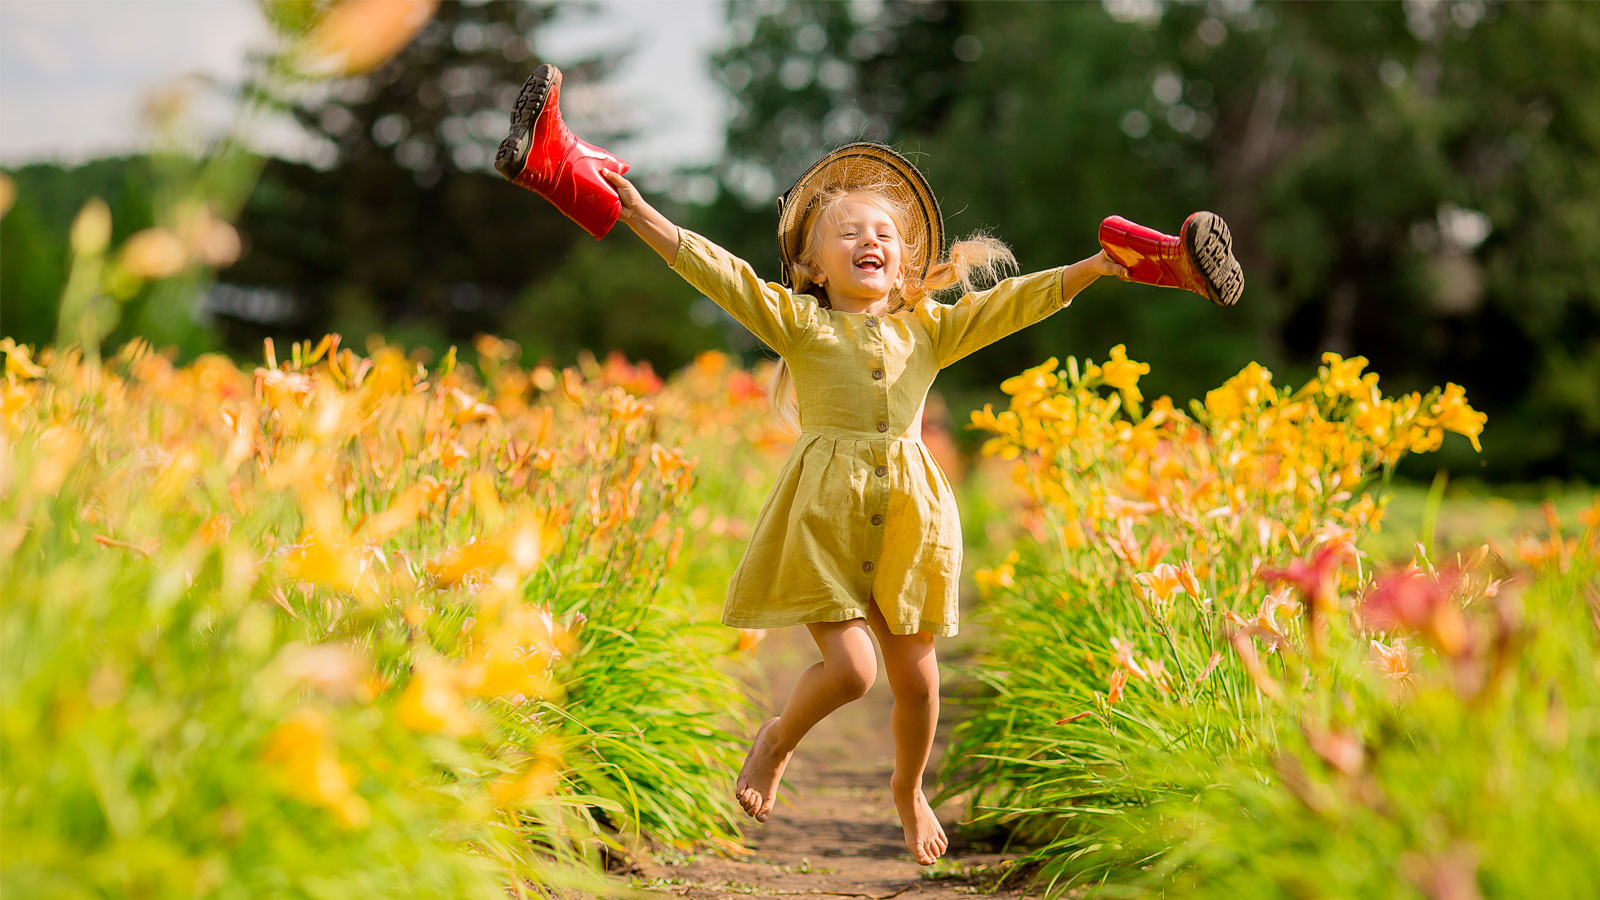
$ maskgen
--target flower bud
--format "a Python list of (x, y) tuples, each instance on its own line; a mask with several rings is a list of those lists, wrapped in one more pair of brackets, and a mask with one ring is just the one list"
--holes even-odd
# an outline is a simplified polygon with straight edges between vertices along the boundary
[(181, 239), (169, 229), (158, 227), (151, 227), (134, 234), (123, 246), (121, 256), (122, 267), (134, 276), (146, 280), (155, 280), (170, 277), (182, 271), (188, 263), (188, 251)]
[(92, 197), (82, 208), (74, 221), (69, 234), (69, 242), (72, 252), (77, 256), (98, 256), (104, 252), (110, 241), (112, 224), (110, 210), (104, 200), (98, 197)]

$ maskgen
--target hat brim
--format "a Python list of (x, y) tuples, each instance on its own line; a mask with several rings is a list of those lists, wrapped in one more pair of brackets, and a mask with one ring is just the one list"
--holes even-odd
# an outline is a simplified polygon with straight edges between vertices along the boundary
[(905, 246), (918, 248), (915, 259), (907, 258), (904, 262), (907, 275), (921, 279), (943, 249), (944, 231), (940, 207), (926, 179), (909, 160), (885, 145), (869, 142), (856, 142), (841, 147), (827, 154), (811, 166), (778, 201), (780, 209), (778, 227), (782, 283), (793, 288), (793, 268), (802, 250), (807, 217), (818, 194), (830, 189), (873, 186), (884, 191), (912, 211), (911, 220), (903, 226), (910, 232), (901, 240)]

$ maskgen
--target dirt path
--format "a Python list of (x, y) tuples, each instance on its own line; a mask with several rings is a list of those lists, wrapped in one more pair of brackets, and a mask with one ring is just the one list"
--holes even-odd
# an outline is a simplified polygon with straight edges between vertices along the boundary
[[(754, 854), (742, 859), (725, 859), (710, 853), (678, 859), (663, 855), (635, 882), (642, 888), (700, 900), (756, 896), (819, 895), (823, 896), (948, 898), (977, 895), (993, 883), (1005, 857), (989, 848), (963, 845), (953, 833), (951, 850), (939, 864), (923, 869), (905, 849), (900, 824), (887, 787), (893, 763), (889, 718), (892, 700), (880, 661), (880, 678), (866, 697), (841, 709), (817, 726), (801, 745), (787, 770), (777, 808), (767, 823), (750, 823), (746, 830)], [(769, 681), (759, 692), (769, 697), (769, 707), (775, 714), (801, 671), (818, 657), (804, 628), (774, 630), (757, 650)], [(948, 721), (941, 721), (930, 770), (942, 760)], [(948, 832), (962, 810), (952, 804), (937, 810)], [(1015, 900), (1026, 895), (1008, 880), (1006, 888), (991, 896)], [(940, 641), (942, 658), (950, 642)], [(730, 772), (728, 804), (733, 804)]]

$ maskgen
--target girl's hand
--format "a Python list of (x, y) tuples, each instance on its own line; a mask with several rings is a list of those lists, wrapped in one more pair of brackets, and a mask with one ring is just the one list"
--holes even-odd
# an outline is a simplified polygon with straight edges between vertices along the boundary
[(1106, 251), (1102, 250), (1100, 253), (1088, 260), (1090, 270), (1098, 276), (1114, 276), (1124, 281), (1128, 280), (1129, 274), (1128, 269), (1111, 257)]
[(621, 218), (627, 221), (638, 215), (647, 205), (635, 186), (623, 176), (610, 170), (603, 169), (602, 173), (618, 195), (622, 208)]
[(643, 199), (636, 187), (624, 177), (610, 170), (602, 170), (603, 175), (616, 192), (620, 201), (619, 220), (637, 234), (669, 264), (673, 264), (677, 255), (680, 237), (679, 228)]
[(1103, 250), (1094, 256), (1065, 267), (1062, 276), (1064, 297), (1068, 301), (1101, 276), (1114, 276), (1126, 281), (1129, 275), (1128, 270)]

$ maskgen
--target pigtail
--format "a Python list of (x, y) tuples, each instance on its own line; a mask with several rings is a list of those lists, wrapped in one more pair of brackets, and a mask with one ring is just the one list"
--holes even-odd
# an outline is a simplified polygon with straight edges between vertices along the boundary
[(964, 292), (975, 290), (975, 282), (995, 283), (1018, 270), (1017, 260), (1011, 250), (1001, 241), (987, 234), (977, 233), (952, 245), (946, 258), (930, 266), (926, 275), (919, 282), (908, 278), (904, 291), (905, 302), (912, 306), (930, 295), (960, 285)]
[(773, 369), (765, 389), (768, 400), (773, 409), (775, 418), (782, 429), (799, 432), (800, 428), (798, 416), (798, 403), (794, 388), (793, 376), (785, 360), (780, 357)]

